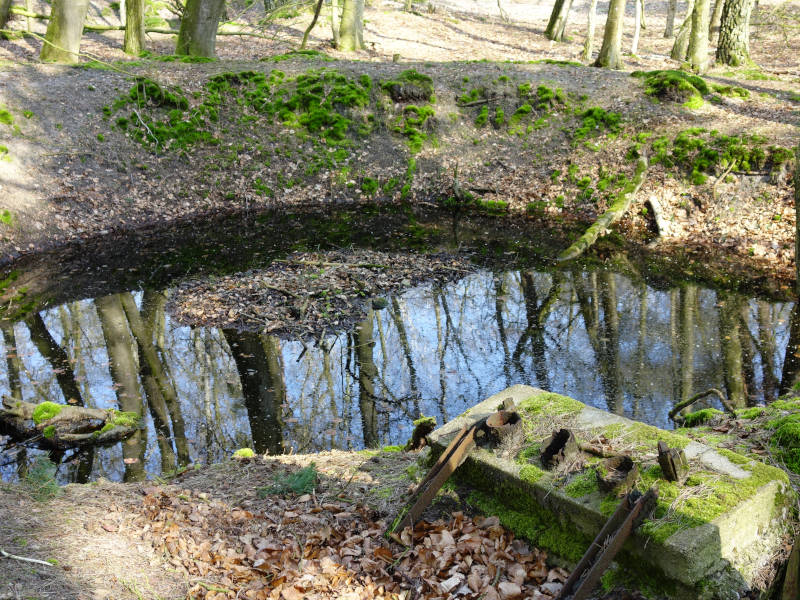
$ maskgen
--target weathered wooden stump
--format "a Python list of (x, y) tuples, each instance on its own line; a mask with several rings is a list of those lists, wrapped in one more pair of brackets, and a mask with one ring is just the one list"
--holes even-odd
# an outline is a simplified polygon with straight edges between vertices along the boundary
[(688, 464), (684, 451), (674, 448), (669, 448), (665, 442), (659, 441), (657, 445), (658, 451), (658, 461), (664, 477), (668, 481), (674, 481), (683, 483), (688, 473)]
[(562, 429), (553, 433), (543, 444), (543, 449), (541, 455), (541, 459), (542, 465), (546, 468), (551, 469), (570, 458), (576, 455), (578, 451), (578, 445), (572, 432), (567, 429)]

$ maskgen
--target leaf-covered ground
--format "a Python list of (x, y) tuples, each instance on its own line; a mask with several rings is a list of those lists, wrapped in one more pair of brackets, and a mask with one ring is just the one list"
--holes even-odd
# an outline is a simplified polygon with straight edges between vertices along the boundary
[[(0, 547), (8, 553), (52, 562), (52, 567), (0, 558), (4, 576), (0, 586), (1, 598), (193, 598), (222, 599), (379, 598), (550, 599), (557, 595), (569, 572), (547, 564), (545, 555), (501, 527), (496, 517), (484, 517), (457, 511), (445, 493), (412, 532), (409, 528), (392, 539), (383, 534), (420, 472), (416, 453), (386, 452), (334, 452), (303, 456), (238, 459), (196, 470), (190, 469), (167, 483), (68, 485), (60, 496), (40, 503), (32, 499), (26, 487), (0, 487), (0, 506), (6, 525), (0, 531)], [(311, 486), (294, 492), (287, 490), (286, 481), (313, 467), (318, 476)]]

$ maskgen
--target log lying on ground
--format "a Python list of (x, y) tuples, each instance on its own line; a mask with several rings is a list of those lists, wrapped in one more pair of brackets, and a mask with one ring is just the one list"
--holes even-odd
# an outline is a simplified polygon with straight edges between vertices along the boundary
[(0, 412), (0, 429), (4, 429), (15, 439), (41, 438), (40, 444), (51, 448), (64, 449), (96, 444), (114, 443), (132, 434), (139, 427), (139, 417), (133, 413), (120, 412), (113, 409), (96, 409), (46, 402), (35, 404), (3, 396)]
[(576, 258), (592, 246), (599, 237), (625, 214), (629, 208), (635, 195), (643, 183), (648, 166), (647, 158), (643, 155), (637, 162), (634, 173), (631, 179), (619, 193), (610, 206), (587, 230), (579, 239), (563, 252), (559, 256), (557, 260), (561, 262)]

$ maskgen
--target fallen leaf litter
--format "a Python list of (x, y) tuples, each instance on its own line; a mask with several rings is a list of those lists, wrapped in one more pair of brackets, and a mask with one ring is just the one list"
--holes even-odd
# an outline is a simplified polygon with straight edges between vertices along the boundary
[(446, 282), (463, 276), (475, 270), (466, 257), (457, 255), (435, 254), (387, 253), (361, 249), (350, 249), (324, 252), (295, 252), (263, 269), (221, 277), (211, 281), (198, 279), (187, 280), (178, 286), (170, 301), (170, 310), (180, 322), (194, 326), (198, 325), (260, 330), (277, 335), (310, 338), (348, 329), (355, 323), (364, 319), (370, 306), (384, 307), (387, 296), (426, 282)]

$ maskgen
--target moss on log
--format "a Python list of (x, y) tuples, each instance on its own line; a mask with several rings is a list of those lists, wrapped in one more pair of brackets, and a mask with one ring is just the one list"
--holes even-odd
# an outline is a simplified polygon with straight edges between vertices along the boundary
[(632, 178), (616, 197), (609, 208), (594, 222), (580, 238), (559, 255), (557, 261), (562, 262), (576, 258), (592, 246), (599, 237), (625, 214), (629, 208), (635, 195), (643, 183), (648, 167), (648, 162), (645, 156), (641, 156), (637, 162)]

